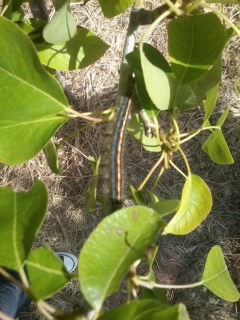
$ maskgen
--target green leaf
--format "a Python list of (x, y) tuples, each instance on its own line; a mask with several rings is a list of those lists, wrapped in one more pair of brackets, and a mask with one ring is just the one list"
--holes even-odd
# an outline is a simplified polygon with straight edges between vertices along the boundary
[(152, 300), (148, 299), (146, 300), (141, 300), (132, 302), (128, 304), (115, 309), (102, 315), (97, 319), (102, 320), (123, 320), (121, 319), (128, 320), (190, 320), (188, 314), (184, 305), (180, 304), (166, 308), (165, 304), (161, 305), (159, 302), (154, 299)]
[[(215, 129), (215, 130), (208, 138), (204, 143), (202, 147), (203, 151), (205, 151), (214, 162), (220, 164), (230, 164), (234, 163), (234, 162), (227, 144), (221, 131), (221, 129)], [(218, 120), (216, 125), (220, 127), (221, 128), (225, 121), (227, 117), (229, 112), (229, 108), (228, 107)], [(208, 126), (208, 119), (205, 125), (206, 126)]]
[(203, 127), (204, 127), (208, 126), (209, 122), (209, 118), (213, 110), (217, 100), (219, 86), (218, 85), (214, 87), (209, 91), (207, 93), (207, 99), (203, 106), (204, 106), (205, 115), (204, 120)]
[(86, 201), (86, 213), (89, 213), (93, 211), (96, 207), (96, 192), (98, 180), (98, 173), (99, 171), (100, 157), (96, 162), (93, 157), (88, 157), (88, 161), (89, 161), (92, 167), (93, 172), (94, 176), (93, 182), (90, 185), (85, 193)]
[(159, 197), (158, 196), (158, 201), (149, 205), (149, 207), (153, 209), (156, 212), (162, 217), (171, 213), (177, 210), (179, 206), (179, 201), (174, 199), (166, 199)]
[(100, 316), (98, 320), (140, 320), (152, 319), (151, 317), (155, 312), (164, 310), (166, 308), (165, 304), (162, 304), (155, 300), (145, 299), (147, 300), (141, 300), (132, 302), (128, 304), (117, 308)]
[(189, 175), (185, 183), (183, 188), (181, 201), (180, 206), (177, 212), (172, 219), (164, 229), (163, 234), (167, 234), (170, 233), (178, 235), (183, 235), (188, 233), (195, 229), (207, 216), (210, 212), (212, 205), (212, 200), (211, 193), (208, 187), (203, 180), (199, 177), (195, 175)]
[(144, 205), (142, 206), (146, 205), (144, 199), (142, 190), (137, 190), (132, 186), (130, 186), (130, 190), (133, 197), (133, 198), (138, 205)]
[(62, 175), (62, 171), (60, 166), (59, 163), (58, 159), (56, 146), (52, 138), (48, 143), (43, 150), (47, 160), (49, 166), (51, 170), (55, 173), (59, 175)]
[(48, 247), (43, 247), (35, 250), (31, 252), (27, 261), (26, 260), (28, 274), (30, 283), (30, 293), (32, 300), (37, 301), (45, 299), (55, 294), (67, 284), (71, 278), (71, 277), (67, 272), (64, 265), (62, 260)]
[(76, 32), (77, 28), (69, 6), (69, 1), (65, 1), (65, 3), (63, 3), (61, 7), (57, 8), (57, 9), (53, 17), (49, 23), (44, 27), (43, 32), (43, 38), (44, 38), (46, 42), (50, 43), (55, 44), (66, 42), (73, 38)]
[(214, 64), (212, 68), (206, 72), (198, 79), (192, 83), (191, 82), (191, 86), (196, 94), (204, 93), (205, 94), (212, 89), (217, 86), (218, 86), (221, 81), (222, 71), (222, 59), (221, 55), (220, 55)]
[(215, 130), (208, 138), (204, 143), (202, 146), (202, 150), (208, 154), (209, 156), (215, 163), (220, 164), (230, 164), (234, 163), (234, 160), (231, 155), (230, 151), (222, 133), (221, 130)]
[(226, 31), (219, 19), (214, 13), (207, 13), (203, 14), (198, 14), (190, 16), (184, 19), (173, 19), (168, 25), (168, 45), (170, 62), (174, 73), (179, 83), (189, 83), (197, 79), (213, 66), (220, 55), (226, 43)]
[(154, 243), (159, 231), (165, 224), (154, 211), (145, 207), (138, 206), (134, 206), (125, 209), (119, 210), (102, 220), (85, 243), (80, 254), (79, 263), (79, 278), (81, 290), (84, 296), (94, 309), (100, 310), (103, 302), (106, 297), (118, 289), (122, 279), (134, 262), (142, 258), (146, 257), (146, 249)]
[(145, 52), (145, 47), (143, 47), (143, 50), (140, 50), (140, 56), (142, 69), (145, 83), (148, 94), (155, 106), (160, 110), (167, 110), (173, 107), (173, 101), (176, 91), (176, 82), (174, 78), (170, 75), (162, 70), (157, 66), (155, 64), (155, 58), (153, 62), (152, 56), (148, 56), (148, 53)]
[(57, 70), (66, 71), (75, 70), (87, 67), (96, 61), (105, 53), (109, 46), (94, 34), (90, 31), (84, 28), (77, 28), (77, 32), (73, 38), (67, 42), (53, 45), (46, 43), (37, 43), (36, 48), (38, 52), (39, 57), (42, 63), (47, 66)]
[(103, 13), (107, 18), (111, 18), (121, 13), (133, 4), (134, 0), (99, 0), (99, 3), (102, 9)]
[(14, 23), (0, 16), (0, 45), (1, 49), (0, 70), (0, 101), (2, 101), (0, 108), (0, 162), (10, 165), (20, 164), (27, 161), (35, 156), (47, 143), (60, 126), (69, 119), (65, 115), (68, 104), (61, 88), (55, 79), (46, 72), (40, 63), (32, 44), (24, 33)]
[(143, 123), (138, 114), (132, 116), (128, 123), (128, 129), (127, 127), (128, 132), (132, 138), (141, 144), (146, 151), (153, 152), (159, 152), (161, 151), (161, 147), (158, 142), (156, 137), (146, 136)]
[(223, 254), (221, 248), (218, 246), (214, 246), (210, 251), (208, 255), (203, 274), (202, 281), (204, 286), (206, 287), (216, 295), (221, 298), (227, 301), (234, 302), (238, 301), (240, 299), (240, 295), (229, 274), (227, 267), (225, 263)]
[[(128, 62), (133, 69), (135, 74), (136, 85), (138, 97), (141, 107), (147, 112), (150, 117), (154, 109), (159, 112), (154, 105), (148, 94), (145, 84), (141, 65), (140, 54), (139, 50), (135, 48), (135, 50), (127, 55), (126, 58)], [(157, 49), (152, 46), (148, 44), (144, 44), (144, 51), (147, 57), (149, 57), (154, 65), (159, 68), (165, 72), (172, 73), (171, 68), (168, 63), (163, 56)]]
[(185, 306), (184, 305), (180, 303), (171, 307), (164, 311), (160, 312), (161, 311), (156, 312), (151, 316), (151, 320), (190, 320), (190, 318), (187, 311)]
[(14, 192), (8, 187), (1, 187), (0, 190), (0, 237), (0, 265), (15, 270), (19, 270), (26, 259), (31, 249), (34, 240), (43, 222), (47, 208), (48, 199), (46, 187), (41, 181), (35, 180), (33, 188), (28, 193), (18, 192)]

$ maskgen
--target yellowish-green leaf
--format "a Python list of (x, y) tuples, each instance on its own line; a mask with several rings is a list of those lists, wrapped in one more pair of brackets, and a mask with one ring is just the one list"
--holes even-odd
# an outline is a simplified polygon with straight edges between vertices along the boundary
[(227, 301), (234, 302), (238, 301), (240, 298), (240, 294), (233, 282), (231, 278), (224, 260), (224, 257), (221, 248), (218, 246), (214, 246), (211, 250), (208, 255), (203, 274), (202, 281), (204, 286), (206, 287), (219, 297)]
[(181, 235), (186, 234), (190, 232), (196, 228), (207, 216), (210, 212), (212, 205), (212, 198), (211, 193), (208, 187), (203, 180), (199, 177), (195, 175), (189, 175), (185, 183), (183, 188), (181, 201), (180, 206), (177, 212), (172, 219), (165, 228), (163, 234), (173, 233), (171, 234)]

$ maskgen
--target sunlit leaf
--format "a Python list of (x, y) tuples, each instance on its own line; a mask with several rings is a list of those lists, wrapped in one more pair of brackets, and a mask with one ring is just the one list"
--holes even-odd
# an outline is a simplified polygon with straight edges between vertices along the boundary
[(214, 87), (209, 91), (207, 93), (207, 99), (203, 106), (204, 106), (204, 108), (205, 114), (203, 127), (206, 126), (208, 126), (209, 122), (209, 118), (213, 110), (216, 103), (218, 92), (219, 87), (218, 85)]
[(184, 19), (173, 19), (168, 25), (168, 45), (170, 62), (174, 73), (179, 83), (189, 83), (198, 78), (211, 68), (220, 55), (226, 42), (226, 30), (215, 13), (208, 13), (200, 14), (191, 15)]
[(232, 302), (237, 302), (240, 298), (240, 294), (233, 282), (231, 278), (224, 260), (224, 257), (221, 248), (218, 246), (214, 246), (211, 250), (208, 255), (203, 274), (202, 281), (204, 286), (206, 287), (219, 297), (223, 299)]
[(234, 163), (234, 160), (231, 155), (230, 151), (222, 133), (221, 130), (215, 130), (208, 138), (204, 143), (202, 146), (202, 150), (206, 152), (213, 161), (218, 164), (230, 164)]
[(30, 292), (31, 298), (35, 301), (43, 300), (51, 296), (57, 292), (65, 286), (69, 281), (71, 277), (67, 272), (64, 266), (63, 262), (51, 249), (47, 247), (43, 247), (35, 250), (31, 252), (27, 261), (27, 268), (30, 284)]
[(203, 180), (199, 177), (195, 175), (190, 175), (185, 182), (182, 193), (181, 201), (180, 206), (177, 212), (172, 219), (164, 229), (163, 234), (167, 234), (170, 233), (180, 235), (186, 234), (190, 232), (196, 228), (206, 217), (209, 213), (211, 209), (212, 205), (212, 200), (211, 193), (208, 187)]
[(133, 4), (134, 0), (99, 0), (100, 5), (102, 9), (103, 13), (107, 18), (111, 18), (121, 13)]
[(43, 38), (44, 38), (46, 42), (54, 44), (62, 43), (68, 41), (74, 37), (77, 28), (72, 14), (70, 9), (69, 2), (70, 1), (64, 1), (64, 2), (61, 7), (57, 8), (55, 13), (53, 17), (48, 24), (44, 27), (43, 32)]
[[(205, 151), (214, 162), (220, 164), (230, 164), (234, 163), (234, 161), (231, 155), (230, 151), (222, 133), (220, 129), (215, 129), (214, 131), (208, 138), (204, 143), (202, 147), (203, 151)], [(224, 123), (226, 119), (230, 109), (226, 109), (217, 122), (217, 126), (221, 127)]]
[(79, 278), (81, 290), (84, 296), (94, 309), (100, 309), (105, 298), (112, 293), (117, 290), (123, 277), (128, 271), (130, 266), (136, 261), (146, 256), (146, 249), (154, 243), (159, 231), (165, 224), (154, 211), (145, 207), (138, 206), (134, 206), (125, 209), (119, 210), (102, 220), (86, 241), (81, 251), (79, 261)]
[(140, 56), (142, 69), (145, 83), (148, 94), (155, 106), (160, 110), (167, 110), (173, 107), (173, 103), (176, 90), (176, 82), (174, 78), (167, 73), (166, 73), (157, 66), (155, 64), (153, 60), (152, 62), (151, 55), (149, 58), (146, 53), (143, 46), (143, 50), (140, 50)]
[[(0, 162), (11, 165), (20, 164), (36, 156), (39, 151), (42, 150), (59, 127), (69, 118), (65, 116), (66, 108), (68, 105), (62, 90), (56, 80), (45, 71), (38, 58), (32, 44), (24, 33), (14, 23), (0, 16), (0, 45), (1, 49), (0, 72)], [(31, 63), (26, 63), (26, 61), (31, 61)]]
[(132, 116), (128, 123), (128, 132), (132, 138), (141, 144), (146, 151), (153, 152), (160, 152), (161, 148), (158, 142), (156, 137), (148, 136), (146, 136), (143, 123), (138, 114)]
[(41, 181), (35, 180), (34, 184), (31, 190), (26, 193), (13, 191), (8, 187), (0, 187), (0, 222), (1, 220), (0, 229), (0, 265), (15, 270), (19, 270), (30, 252), (33, 242), (43, 222), (47, 207), (48, 199), (46, 187)]
[(66, 71), (75, 70), (87, 67), (96, 61), (105, 53), (109, 46), (94, 34), (90, 31), (84, 28), (77, 28), (77, 32), (73, 38), (67, 42), (63, 43), (54, 44), (42, 43), (37, 43), (36, 46), (37, 51), (42, 64), (57, 70)]

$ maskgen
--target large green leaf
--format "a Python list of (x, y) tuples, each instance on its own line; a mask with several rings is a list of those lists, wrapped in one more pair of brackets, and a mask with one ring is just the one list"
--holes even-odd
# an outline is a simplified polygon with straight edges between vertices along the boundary
[(156, 107), (160, 110), (167, 110), (173, 107), (173, 104), (176, 91), (176, 80), (170, 75), (162, 70), (158, 64), (157, 66), (155, 60), (149, 52), (145, 52), (146, 50), (144, 46), (140, 53), (141, 65), (147, 92), (152, 101)]
[(225, 263), (223, 254), (221, 248), (218, 246), (214, 246), (211, 250), (208, 255), (203, 274), (202, 281), (204, 286), (206, 287), (219, 297), (223, 299), (232, 302), (237, 302), (240, 298), (240, 294), (233, 282), (229, 274), (227, 267)]
[(0, 79), (0, 162), (11, 165), (22, 163), (34, 157), (47, 143), (59, 127), (68, 119), (65, 115), (67, 102), (62, 90), (56, 80), (46, 72), (41, 64), (33, 47), (27, 36), (13, 23), (2, 17), (0, 17)]
[[(135, 76), (136, 86), (138, 97), (141, 107), (151, 116), (154, 108), (159, 112), (154, 105), (148, 94), (145, 84), (142, 69), (140, 57), (140, 53), (138, 49), (136, 49), (127, 55), (126, 58), (128, 62), (134, 70)], [(144, 51), (147, 57), (149, 57), (154, 65), (162, 70), (167, 73), (172, 73), (171, 68), (168, 63), (160, 52), (155, 48), (149, 44), (144, 44)]]
[(43, 300), (53, 295), (65, 286), (69, 281), (71, 277), (67, 272), (64, 266), (63, 262), (51, 249), (47, 247), (43, 247), (35, 250), (30, 253), (29, 257), (26, 262), (27, 268), (30, 284), (30, 290), (31, 298), (35, 301)]
[(121, 319), (128, 320), (190, 320), (188, 314), (184, 305), (180, 304), (167, 308), (165, 304), (162, 304), (154, 299), (148, 299), (146, 300), (135, 301), (127, 305), (122, 306), (118, 308), (104, 314), (97, 319), (102, 320), (123, 320)]
[(157, 236), (159, 231), (165, 224), (154, 211), (145, 207), (139, 206), (134, 206), (126, 209), (119, 210), (102, 220), (101, 222), (93, 232), (85, 243), (80, 254), (79, 261), (79, 278), (81, 290), (84, 296), (94, 309), (100, 310), (103, 302), (106, 297), (118, 289), (123, 277), (128, 271), (130, 266), (137, 260), (146, 257), (146, 248), (153, 244)]
[(68, 41), (74, 37), (77, 28), (72, 14), (70, 9), (69, 2), (70, 1), (64, 1), (64, 2), (61, 6), (56, 8), (56, 11), (53, 17), (48, 24), (44, 27), (43, 32), (43, 36), (46, 42), (54, 44), (62, 43)]
[(103, 13), (107, 18), (111, 18), (121, 13), (133, 4), (134, 0), (99, 0), (100, 5), (102, 9)]
[(47, 43), (37, 43), (36, 47), (40, 59), (43, 64), (54, 69), (64, 71), (74, 70), (84, 68), (90, 65), (96, 61), (105, 53), (109, 46), (94, 34), (90, 31), (84, 28), (77, 28), (77, 32), (73, 38), (67, 42), (52, 45)]
[(209, 213), (211, 209), (212, 205), (212, 200), (211, 193), (208, 187), (201, 178), (195, 175), (190, 175), (187, 179), (185, 183), (183, 188), (181, 201), (180, 206), (177, 212), (172, 219), (165, 228), (163, 234), (167, 234), (170, 233), (180, 235), (186, 234), (190, 232), (196, 228), (206, 217)]
[(159, 311), (166, 309), (166, 305), (162, 303), (162, 304), (157, 301), (153, 299), (144, 299), (146, 300), (141, 300), (132, 302), (128, 304), (117, 308), (111, 311), (104, 314), (97, 319), (102, 320), (135, 320), (144, 320), (148, 319), (150, 320), (152, 315), (156, 312)]
[(0, 188), (0, 265), (12, 269), (19, 270), (26, 259), (31, 249), (34, 240), (40, 227), (41, 227), (47, 208), (48, 199), (46, 187), (41, 181), (35, 180), (34, 186), (28, 193), (14, 192), (8, 187), (4, 187)]
[(128, 126), (127, 130), (131, 137), (142, 145), (145, 150), (151, 152), (159, 152), (161, 151), (161, 147), (158, 142), (156, 137), (148, 136), (146, 136), (144, 128), (144, 125), (138, 114), (132, 116), (128, 123)]
[(226, 31), (219, 19), (214, 13), (206, 13), (202, 14), (198, 14), (192, 15), (184, 19), (173, 19), (168, 25), (168, 45), (170, 62), (174, 73), (179, 83), (188, 83), (198, 78), (211, 68), (221, 53), (226, 42)]

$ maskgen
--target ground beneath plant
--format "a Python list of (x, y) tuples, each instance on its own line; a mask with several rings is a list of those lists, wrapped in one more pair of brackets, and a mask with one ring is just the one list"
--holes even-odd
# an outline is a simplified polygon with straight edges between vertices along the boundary
[[(158, 282), (170, 284), (183, 284), (195, 282), (200, 280), (207, 254), (213, 245), (218, 245), (222, 248), (228, 268), (236, 286), (240, 289), (240, 154), (240, 108), (240, 100), (236, 88), (236, 81), (240, 76), (240, 39), (233, 37), (223, 55), (223, 76), (216, 110), (210, 119), (213, 125), (226, 108), (230, 108), (229, 116), (223, 128), (223, 132), (234, 159), (234, 165), (215, 165), (200, 148), (208, 133), (203, 133), (183, 146), (188, 158), (192, 172), (202, 177), (209, 187), (213, 196), (213, 209), (208, 218), (193, 232), (186, 236), (165, 236), (160, 238), (158, 243), (159, 249), (154, 267)], [(84, 194), (92, 180), (92, 171), (87, 159), (90, 155), (97, 160), (105, 125), (96, 125), (67, 141), (58, 152), (63, 175), (58, 177), (49, 170), (43, 153), (39, 154), (36, 158), (23, 165), (14, 167), (0, 167), (0, 182), (2, 186), (10, 186), (17, 191), (29, 190), (36, 176), (46, 184), (49, 194), (49, 207), (47, 217), (35, 243), (35, 247), (46, 245), (57, 251), (69, 251), (78, 256), (82, 246), (90, 233), (101, 219), (101, 205), (91, 214), (85, 214), (85, 199)], [(103, 17), (97, 1), (90, 1), (84, 6), (72, 3), (72, 10), (78, 25), (88, 28), (109, 44), (111, 47), (101, 59), (89, 68), (64, 74), (65, 82), (71, 93), (70, 103), (77, 111), (84, 112), (107, 109), (113, 106), (117, 88), (118, 73), (129, 14), (129, 9), (124, 14), (109, 20)], [(191, 290), (167, 290), (166, 295), (171, 303), (185, 303), (192, 320), (231, 320), (240, 319), (240, 304), (222, 301), (202, 286)], [(126, 156), (126, 189), (131, 185), (137, 188), (158, 156), (143, 151), (140, 145), (127, 138)], [(66, 288), (51, 299), (51, 303), (61, 309), (72, 310), (73, 305), (79, 306), (83, 302), (77, 281), (73, 280)], [(165, 198), (180, 198), (183, 178), (173, 170), (169, 170), (160, 182), (156, 193)], [(180, 120), (181, 132), (188, 131), (199, 126), (204, 116), (202, 108), (199, 107), (184, 114)], [(166, 52), (167, 43), (166, 34), (166, 24), (156, 30), (149, 41), (162, 52)], [(86, 124), (80, 120), (70, 120), (56, 135), (57, 143)], [(111, 309), (125, 302), (124, 288), (121, 293), (115, 295), (107, 300), (105, 307)], [(23, 314), (22, 319), (26, 320), (42, 318), (32, 305), (29, 310)], [(227, 6), (227, 13), (235, 22), (239, 22), (240, 13), (231, 6)], [(174, 162), (183, 168), (181, 156), (175, 155)], [(160, 1), (146, 1), (149, 8), (155, 7)], [(101, 192), (101, 182), (98, 190)]]

